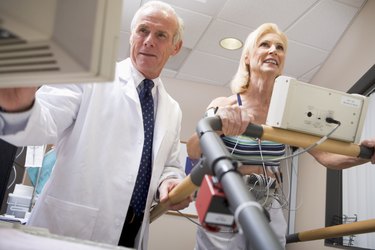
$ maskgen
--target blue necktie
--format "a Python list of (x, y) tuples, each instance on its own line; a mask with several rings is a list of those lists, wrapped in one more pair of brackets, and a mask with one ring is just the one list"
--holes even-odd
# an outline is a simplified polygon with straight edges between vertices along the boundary
[(131, 201), (131, 205), (135, 211), (136, 215), (140, 215), (144, 212), (151, 177), (152, 167), (152, 148), (154, 125), (154, 106), (153, 99), (151, 91), (154, 85), (153, 80), (146, 79), (139, 85), (139, 95), (142, 111), (144, 131), (144, 142), (141, 160), (136, 182)]

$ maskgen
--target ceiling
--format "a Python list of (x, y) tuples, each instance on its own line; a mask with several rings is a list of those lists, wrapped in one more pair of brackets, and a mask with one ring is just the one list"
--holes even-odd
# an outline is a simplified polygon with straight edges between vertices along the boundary
[[(185, 29), (183, 48), (177, 56), (171, 58), (162, 72), (162, 76), (201, 83), (227, 87), (238, 66), (238, 61), (241, 54), (241, 49), (232, 51), (221, 48), (219, 44), (220, 39), (227, 37), (236, 37), (244, 42), (248, 34), (261, 24), (267, 22), (272, 22), (277, 24), (281, 30), (285, 32), (289, 39), (289, 43), (286, 62), (284, 70), (284, 74), (308, 83), (318, 71), (364, 4), (367, 0), (233, 0), (163, 0), (172, 5), (184, 21)], [(130, 23), (135, 11), (147, 0), (124, 0), (119, 57), (119, 61), (129, 56)]]

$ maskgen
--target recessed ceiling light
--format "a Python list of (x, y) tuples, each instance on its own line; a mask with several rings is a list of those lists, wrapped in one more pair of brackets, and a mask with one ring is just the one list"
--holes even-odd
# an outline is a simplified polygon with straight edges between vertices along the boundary
[(220, 46), (224, 48), (225, 49), (232, 50), (236, 50), (242, 47), (243, 45), (243, 44), (240, 40), (236, 38), (229, 37), (227, 38), (223, 38), (220, 42)]

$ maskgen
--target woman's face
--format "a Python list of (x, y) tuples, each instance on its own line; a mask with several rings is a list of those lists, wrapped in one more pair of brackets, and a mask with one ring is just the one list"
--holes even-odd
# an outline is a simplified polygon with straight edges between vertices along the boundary
[(272, 74), (276, 77), (282, 74), (284, 66), (285, 60), (285, 46), (279, 35), (274, 33), (269, 33), (260, 37), (257, 43), (255, 48), (249, 55), (246, 59), (246, 63), (250, 65), (250, 72), (257, 72), (261, 74), (267, 73), (268, 74)]

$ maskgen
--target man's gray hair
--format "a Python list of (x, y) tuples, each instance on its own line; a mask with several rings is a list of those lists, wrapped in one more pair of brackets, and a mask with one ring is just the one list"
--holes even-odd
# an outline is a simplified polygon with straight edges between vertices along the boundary
[(173, 37), (173, 44), (177, 44), (178, 42), (182, 41), (184, 27), (183, 20), (178, 16), (173, 7), (168, 4), (164, 2), (158, 1), (149, 1), (140, 7), (135, 14), (132, 20), (131, 25), (131, 33), (133, 34), (135, 31), (138, 20), (140, 17), (143, 11), (148, 8), (153, 8), (158, 10), (165, 11), (173, 15), (176, 19), (178, 27)]

